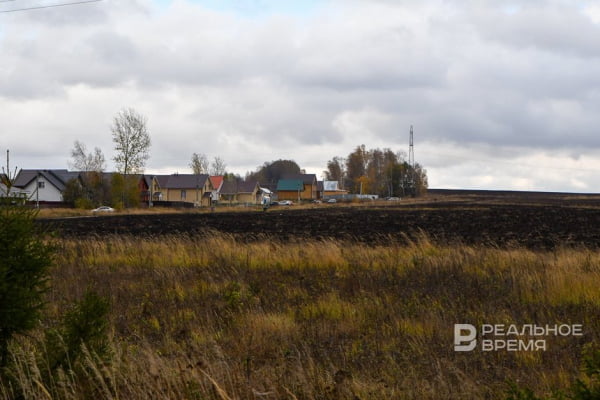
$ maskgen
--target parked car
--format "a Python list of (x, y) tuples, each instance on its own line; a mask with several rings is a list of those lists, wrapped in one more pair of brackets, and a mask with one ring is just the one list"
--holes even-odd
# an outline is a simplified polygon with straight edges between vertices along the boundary
[(316, 199), (311, 201), (313, 202), (312, 203), (316, 204), (320, 204), (323, 202), (320, 200)]
[(281, 200), (283, 201), (279, 201), (279, 205), (287, 206), (291, 206), (293, 203), (292, 201), (288, 200)]
[(102, 206), (92, 210), (93, 213), (99, 213), (110, 212), (114, 212), (115, 210), (114, 208), (106, 206)]
[(389, 197), (388, 196), (387, 201), (399, 201), (402, 200), (398, 197)]
[(337, 201), (337, 200), (333, 198), (328, 200), (327, 199), (327, 203), (333, 204), (338, 202)]

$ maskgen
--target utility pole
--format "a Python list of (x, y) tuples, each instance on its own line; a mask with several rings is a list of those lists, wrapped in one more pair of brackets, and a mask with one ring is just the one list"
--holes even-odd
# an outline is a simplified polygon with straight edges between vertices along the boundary
[(150, 190), (149, 203), (149, 208), (152, 208), (153, 206), (153, 201), (154, 187), (155, 175), (151, 176), (150, 185), (149, 192)]
[(415, 174), (414, 148), (413, 127), (411, 124), (410, 128), (409, 145), (409, 158), (408, 162), (410, 170), (409, 182), (411, 191), (413, 196), (416, 195), (415, 178), (414, 174)]
[(13, 172), (11, 172), (10, 167), (10, 163), (9, 158), (10, 152), (7, 148), (6, 155), (6, 169), (2, 166), (2, 172), (4, 176), (2, 180), (6, 187), (6, 195), (7, 197), (11, 195), (12, 188), (15, 180), (17, 176), (17, 169), (16, 165)]
[(394, 165), (393, 162), (390, 168), (390, 174), (389, 191), (389, 196), (392, 197), (393, 197), (393, 171)]
[(40, 185), (39, 182), (40, 174), (38, 170), (36, 177), (36, 208), (39, 209), (39, 189)]
[(201, 204), (199, 202), (199, 175), (197, 175), (196, 178), (196, 207), (200, 207)]

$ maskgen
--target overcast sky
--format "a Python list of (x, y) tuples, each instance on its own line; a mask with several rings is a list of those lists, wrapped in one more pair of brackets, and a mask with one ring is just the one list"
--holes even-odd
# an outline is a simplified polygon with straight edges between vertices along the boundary
[[(415, 159), (428, 170), (430, 187), (600, 192), (600, 0), (533, 0), (511, 1), (481, 0), (107, 0), (90, 4), (0, 14), (0, 160), (4, 165), (6, 148), (11, 150), (11, 164), (23, 168), (67, 168), (73, 141), (80, 140), (90, 149), (101, 147), (112, 170), (113, 147), (110, 130), (111, 120), (123, 107), (132, 107), (147, 117), (153, 144), (146, 171), (156, 173), (190, 173), (188, 165), (192, 152), (222, 157), (230, 170), (243, 175), (268, 160), (291, 159), (320, 178), (328, 160), (336, 156), (345, 156), (359, 144), (408, 152), (409, 128), (414, 125)], [(18, 0), (0, 3), (0, 11), (64, 2), (69, 0)]]

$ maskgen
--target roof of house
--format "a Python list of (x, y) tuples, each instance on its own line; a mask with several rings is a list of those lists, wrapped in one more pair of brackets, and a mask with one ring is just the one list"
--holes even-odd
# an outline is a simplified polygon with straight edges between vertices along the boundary
[(234, 195), (240, 193), (253, 193), (260, 188), (260, 187), (257, 181), (224, 181), (220, 191), (221, 195)]
[(259, 183), (260, 188), (263, 189), (267, 189), (271, 192), (272, 192), (276, 191), (277, 187), (277, 183)]
[(157, 180), (158, 184), (161, 188), (166, 188), (168, 181), (170, 175), (156, 175), (155, 178)]
[(141, 178), (144, 182), (147, 188), (149, 188), (153, 185), (151, 185), (153, 176), (147, 175), (142, 175)]
[(303, 190), (304, 188), (304, 184), (302, 180), (300, 179), (279, 179), (277, 187), (277, 191), (294, 191)]
[(18, 173), (13, 186), (20, 188), (24, 188), (29, 185), (32, 181), (37, 179), (38, 175), (49, 182), (59, 190), (63, 191), (67, 182), (72, 179), (76, 179), (80, 177), (81, 172), (64, 170), (26, 170), (22, 169)]
[(203, 188), (209, 176), (205, 174), (174, 174), (172, 175), (155, 175), (155, 179), (156, 178), (161, 188), (166, 189), (188, 189)]
[(224, 181), (221, 186), (220, 193), (223, 195), (234, 195), (238, 193), (237, 191), (238, 187), (237, 182), (235, 181)]
[(283, 178), (283, 180), (300, 180), (305, 184), (316, 184), (317, 181), (316, 174), (286, 174)]
[(253, 193), (260, 188), (260, 187), (257, 181), (243, 181), (238, 183), (238, 193)]
[(224, 176), (210, 176), (209, 179), (210, 179), (213, 186), (217, 192), (220, 188), (224, 181)]

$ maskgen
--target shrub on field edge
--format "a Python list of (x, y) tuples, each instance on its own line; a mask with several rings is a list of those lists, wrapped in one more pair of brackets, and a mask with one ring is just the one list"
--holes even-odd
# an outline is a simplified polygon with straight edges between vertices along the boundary
[(42, 296), (48, 288), (48, 275), (54, 252), (53, 245), (46, 242), (43, 237), (43, 233), (35, 223), (37, 210), (17, 205), (11, 205), (8, 199), (2, 199), (0, 205), (0, 366), (6, 365), (8, 344), (14, 335), (23, 333), (33, 328), (39, 319), (44, 302)]
[(66, 313), (61, 328), (50, 330), (46, 333), (46, 347), (50, 361), (49, 365), (52, 370), (58, 367), (64, 368), (74, 364), (81, 355), (83, 347), (101, 358), (108, 358), (109, 354), (108, 323), (107, 317), (110, 309), (108, 300), (99, 296), (94, 292), (88, 291), (80, 302), (76, 303), (71, 310)]

